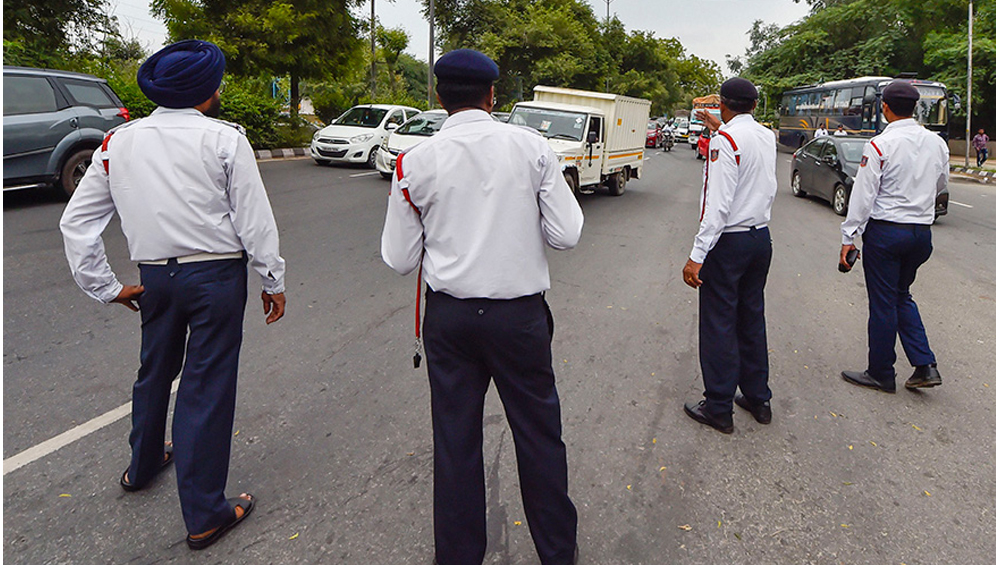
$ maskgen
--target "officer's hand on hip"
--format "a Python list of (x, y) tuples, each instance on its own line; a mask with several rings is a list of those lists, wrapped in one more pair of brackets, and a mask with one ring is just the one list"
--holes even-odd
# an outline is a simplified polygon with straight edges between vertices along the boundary
[(286, 301), (283, 293), (269, 294), (265, 291), (262, 291), (263, 310), (266, 317), (266, 324), (270, 324), (279, 320), (284, 314)]
[(690, 259), (689, 258), (682, 272), (684, 282), (689, 286), (696, 289), (700, 287), (702, 283), (701, 279), (699, 277), (700, 270), (702, 266), (702, 263), (697, 263)]
[(140, 285), (136, 286), (130, 285), (124, 285), (116, 298), (111, 301), (123, 305), (135, 312), (139, 312), (138, 299), (144, 292), (144, 287)]
[(852, 250), (857, 249), (855, 245), (850, 244), (848, 245), (842, 245), (840, 256), (840, 265), (849, 272), (853, 266), (848, 263), (847, 258), (847, 254)]

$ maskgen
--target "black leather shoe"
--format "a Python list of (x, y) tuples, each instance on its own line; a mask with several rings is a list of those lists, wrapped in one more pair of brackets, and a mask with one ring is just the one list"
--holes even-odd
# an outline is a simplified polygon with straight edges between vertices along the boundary
[(877, 389), (887, 393), (896, 393), (895, 378), (892, 383), (883, 383), (870, 376), (868, 372), (843, 371), (841, 374), (844, 380), (858, 386), (869, 388)]
[(914, 373), (906, 382), (904, 386), (908, 389), (927, 388), (941, 385), (942, 381), (941, 376), (937, 368), (936, 362), (931, 364), (915, 367)]
[(731, 413), (726, 415), (713, 415), (707, 412), (705, 408), (705, 401), (703, 400), (696, 404), (690, 403), (684, 403), (684, 410), (687, 415), (700, 423), (710, 426), (723, 433), (730, 434), (734, 432), (734, 428)]
[(772, 416), (771, 406), (769, 401), (758, 404), (753, 403), (741, 394), (737, 394), (734, 399), (734, 403), (738, 406), (749, 412), (758, 423), (767, 425), (771, 422)]

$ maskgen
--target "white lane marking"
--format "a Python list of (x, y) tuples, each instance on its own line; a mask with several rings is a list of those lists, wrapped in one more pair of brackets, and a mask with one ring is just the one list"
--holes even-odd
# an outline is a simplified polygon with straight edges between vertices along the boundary
[(373, 172), (368, 172), (349, 175), (351, 179), (352, 178), (353, 178), (376, 175), (376, 174), (380, 174), (379, 171), (371, 171)]
[[(3, 461), (3, 476), (7, 474), (54, 452), (115, 422), (131, 413), (132, 403), (129, 402), (95, 418), (41, 443), (25, 450)], [(171, 394), (175, 393), (178, 389), (181, 380), (177, 379), (172, 383)]]
[(949, 203), (955, 205), (968, 208), (974, 208), (974, 206), (966, 204), (952, 200), (950, 200)]

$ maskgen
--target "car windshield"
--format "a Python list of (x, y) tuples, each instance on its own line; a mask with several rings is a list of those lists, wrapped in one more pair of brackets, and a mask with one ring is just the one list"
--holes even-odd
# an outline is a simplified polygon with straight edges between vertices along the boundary
[(580, 113), (533, 107), (520, 106), (515, 108), (510, 117), (508, 123), (530, 127), (537, 130), (546, 137), (578, 141), (582, 140), (587, 115)]
[(397, 129), (395, 133), (402, 135), (432, 136), (440, 130), (444, 122), (447, 118), (447, 114), (439, 112), (423, 112), (412, 118)]
[(647, 123), (647, 131), (653, 131), (657, 129), (659, 129), (660, 126), (658, 122), (655, 121), (651, 121)]
[(368, 128), (374, 128), (379, 126), (388, 110), (384, 109), (358, 106), (350, 109), (339, 117), (334, 123), (338, 125), (351, 126), (358, 126)]
[[(915, 107), (913, 117), (920, 124), (926, 126), (943, 126), (947, 124), (947, 119), (948, 115), (946, 94), (943, 88), (934, 86), (918, 85), (914, 85), (917, 89), (921, 96)], [(880, 120), (883, 126), (888, 123), (884, 115), (880, 113)]]
[(867, 140), (863, 139), (857, 139), (855, 140), (843, 140), (838, 144), (840, 153), (842, 154), (845, 160), (850, 163), (860, 163), (864, 147)]

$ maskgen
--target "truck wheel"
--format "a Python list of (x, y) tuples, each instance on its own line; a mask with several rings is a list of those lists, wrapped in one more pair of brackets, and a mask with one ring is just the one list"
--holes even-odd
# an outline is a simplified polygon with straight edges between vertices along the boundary
[(76, 151), (65, 161), (61, 169), (60, 179), (58, 185), (67, 197), (71, 197), (79, 183), (85, 174), (87, 169), (90, 166), (94, 148), (89, 148)]
[(574, 195), (579, 196), (580, 192), (578, 183), (574, 175), (568, 171), (564, 171), (564, 178), (567, 184), (571, 189)]
[(625, 191), (625, 186), (627, 182), (627, 172), (623, 169), (609, 177), (607, 184), (609, 192), (612, 196), (621, 196)]

